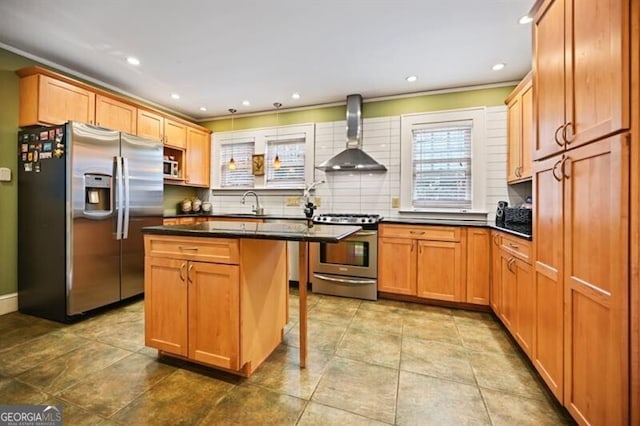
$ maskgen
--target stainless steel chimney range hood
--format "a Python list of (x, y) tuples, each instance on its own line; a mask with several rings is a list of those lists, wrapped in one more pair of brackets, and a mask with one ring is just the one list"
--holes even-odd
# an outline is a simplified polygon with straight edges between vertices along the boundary
[(346, 149), (333, 157), (317, 166), (317, 169), (327, 172), (383, 172), (388, 171), (386, 167), (378, 162), (362, 150), (362, 96), (357, 94), (347, 96), (346, 120), (347, 122), (347, 136)]

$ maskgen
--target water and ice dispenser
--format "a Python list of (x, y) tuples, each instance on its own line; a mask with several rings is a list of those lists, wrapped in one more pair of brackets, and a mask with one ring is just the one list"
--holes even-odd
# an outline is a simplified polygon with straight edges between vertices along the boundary
[(103, 174), (96, 174), (86, 173), (84, 176), (84, 184), (85, 200), (84, 211), (88, 213), (111, 213), (113, 209), (112, 204), (113, 195), (112, 186), (112, 176)]

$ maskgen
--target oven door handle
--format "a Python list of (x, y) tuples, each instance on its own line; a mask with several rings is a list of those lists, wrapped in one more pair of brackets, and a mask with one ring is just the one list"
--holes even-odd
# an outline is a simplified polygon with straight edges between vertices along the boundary
[(314, 277), (325, 280), (329, 281), (336, 282), (351, 284), (375, 284), (377, 280), (373, 279), (359, 280), (337, 278), (319, 274), (314, 273)]

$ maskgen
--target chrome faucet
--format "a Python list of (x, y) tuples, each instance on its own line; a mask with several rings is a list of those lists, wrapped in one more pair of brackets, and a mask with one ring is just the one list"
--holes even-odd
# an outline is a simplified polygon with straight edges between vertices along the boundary
[(246, 196), (251, 194), (255, 196), (256, 201), (256, 205), (254, 207), (252, 204), (252, 212), (253, 212), (257, 215), (263, 215), (264, 211), (263, 207), (261, 207), (257, 193), (253, 191), (246, 191), (242, 196), (241, 202), (244, 206), (245, 202)]

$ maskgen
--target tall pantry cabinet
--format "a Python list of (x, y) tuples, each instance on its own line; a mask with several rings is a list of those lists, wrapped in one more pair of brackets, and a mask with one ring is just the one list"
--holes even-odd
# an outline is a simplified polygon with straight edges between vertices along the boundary
[(629, 399), (629, 245), (630, 125), (630, 0), (544, 0), (536, 3), (534, 27), (534, 156), (533, 187), (535, 202), (534, 227), (534, 279), (536, 296), (534, 364), (552, 391), (580, 424), (628, 424), (630, 420)]

